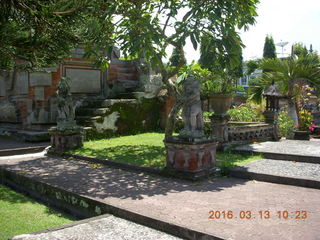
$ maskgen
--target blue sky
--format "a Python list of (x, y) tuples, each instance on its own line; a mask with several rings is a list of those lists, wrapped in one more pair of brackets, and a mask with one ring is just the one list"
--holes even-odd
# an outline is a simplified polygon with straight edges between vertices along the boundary
[[(304, 43), (309, 48), (310, 44), (313, 44), (313, 49), (318, 51), (320, 53), (320, 0), (260, 0), (257, 11), (258, 13), (258, 17), (256, 17), (256, 24), (250, 28), (247, 32), (241, 32), (241, 38), (246, 47), (243, 51), (244, 60), (262, 57), (264, 41), (266, 36), (268, 34), (273, 36), (275, 43), (284, 42), (289, 42), (285, 48), (284, 46), (284, 54), (290, 54), (292, 43), (300, 42)], [(199, 53), (193, 50), (191, 43), (188, 42), (185, 48), (186, 55), (188, 62), (195, 60), (197, 61), (199, 57)], [(277, 53), (282, 53), (281, 47), (277, 47)]]

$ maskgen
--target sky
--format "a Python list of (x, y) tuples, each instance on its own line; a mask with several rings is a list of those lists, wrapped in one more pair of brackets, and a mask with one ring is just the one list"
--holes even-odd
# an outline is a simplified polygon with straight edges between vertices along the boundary
[[(240, 33), (241, 39), (246, 46), (243, 51), (243, 56), (244, 60), (248, 60), (262, 57), (264, 41), (267, 34), (273, 37), (275, 43), (288, 42), (288, 43), (283, 49), (284, 56), (291, 53), (291, 45), (300, 41), (308, 47), (312, 44), (314, 50), (317, 50), (320, 54), (320, 0), (261, 0), (257, 7), (258, 16), (256, 18), (256, 24), (250, 27), (248, 31)], [(185, 47), (186, 57), (189, 63), (193, 60), (197, 61), (199, 58), (199, 53), (194, 50), (191, 43), (188, 41)], [(282, 47), (277, 47), (278, 58), (282, 56)]]

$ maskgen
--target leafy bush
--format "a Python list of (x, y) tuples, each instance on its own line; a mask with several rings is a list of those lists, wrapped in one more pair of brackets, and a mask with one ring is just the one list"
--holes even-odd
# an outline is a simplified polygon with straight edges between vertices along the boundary
[(279, 128), (281, 136), (286, 137), (286, 138), (290, 136), (293, 128), (294, 127), (294, 123), (292, 119), (290, 118), (286, 112), (281, 112), (279, 115), (278, 120), (279, 124)]
[(230, 121), (247, 122), (257, 122), (261, 120), (261, 118), (253, 108), (247, 105), (241, 105), (229, 110), (228, 109), (228, 113), (231, 117)]

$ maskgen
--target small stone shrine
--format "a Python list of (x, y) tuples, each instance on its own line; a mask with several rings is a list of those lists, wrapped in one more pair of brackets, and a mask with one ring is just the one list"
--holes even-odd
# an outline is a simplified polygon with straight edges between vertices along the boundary
[(265, 122), (268, 123), (272, 124), (277, 120), (280, 107), (279, 106), (279, 100), (284, 97), (276, 87), (275, 86), (273, 81), (272, 84), (266, 91), (264, 91), (263, 95), (266, 99), (266, 109), (263, 113), (263, 114), (265, 118)]
[(218, 172), (218, 168), (216, 166), (216, 151), (217, 143), (215, 139), (209, 139), (205, 137), (203, 130), (203, 116), (201, 106), (199, 82), (192, 76), (189, 76), (184, 82), (184, 93), (183, 100), (184, 104), (182, 113), (183, 117), (184, 127), (180, 132), (178, 136), (174, 136), (164, 141), (167, 153), (166, 160), (167, 162), (166, 169), (170, 174), (184, 178), (195, 180), (200, 178), (209, 176), (211, 174)]
[(57, 99), (58, 111), (57, 126), (49, 129), (49, 132), (51, 136), (51, 147), (49, 152), (61, 153), (67, 150), (83, 146), (83, 128), (76, 125), (75, 116), (75, 111), (71, 93), (70, 90), (70, 78), (66, 77), (62, 77), (57, 87)]

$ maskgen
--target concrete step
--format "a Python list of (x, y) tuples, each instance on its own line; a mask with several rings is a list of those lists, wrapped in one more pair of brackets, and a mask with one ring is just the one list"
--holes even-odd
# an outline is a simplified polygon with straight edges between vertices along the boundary
[(309, 163), (292, 161), (287, 161), (267, 159), (262, 159), (256, 161), (245, 164), (231, 169), (229, 174), (233, 177), (248, 179), (267, 182), (290, 185), (312, 188), (320, 189), (320, 164)]

